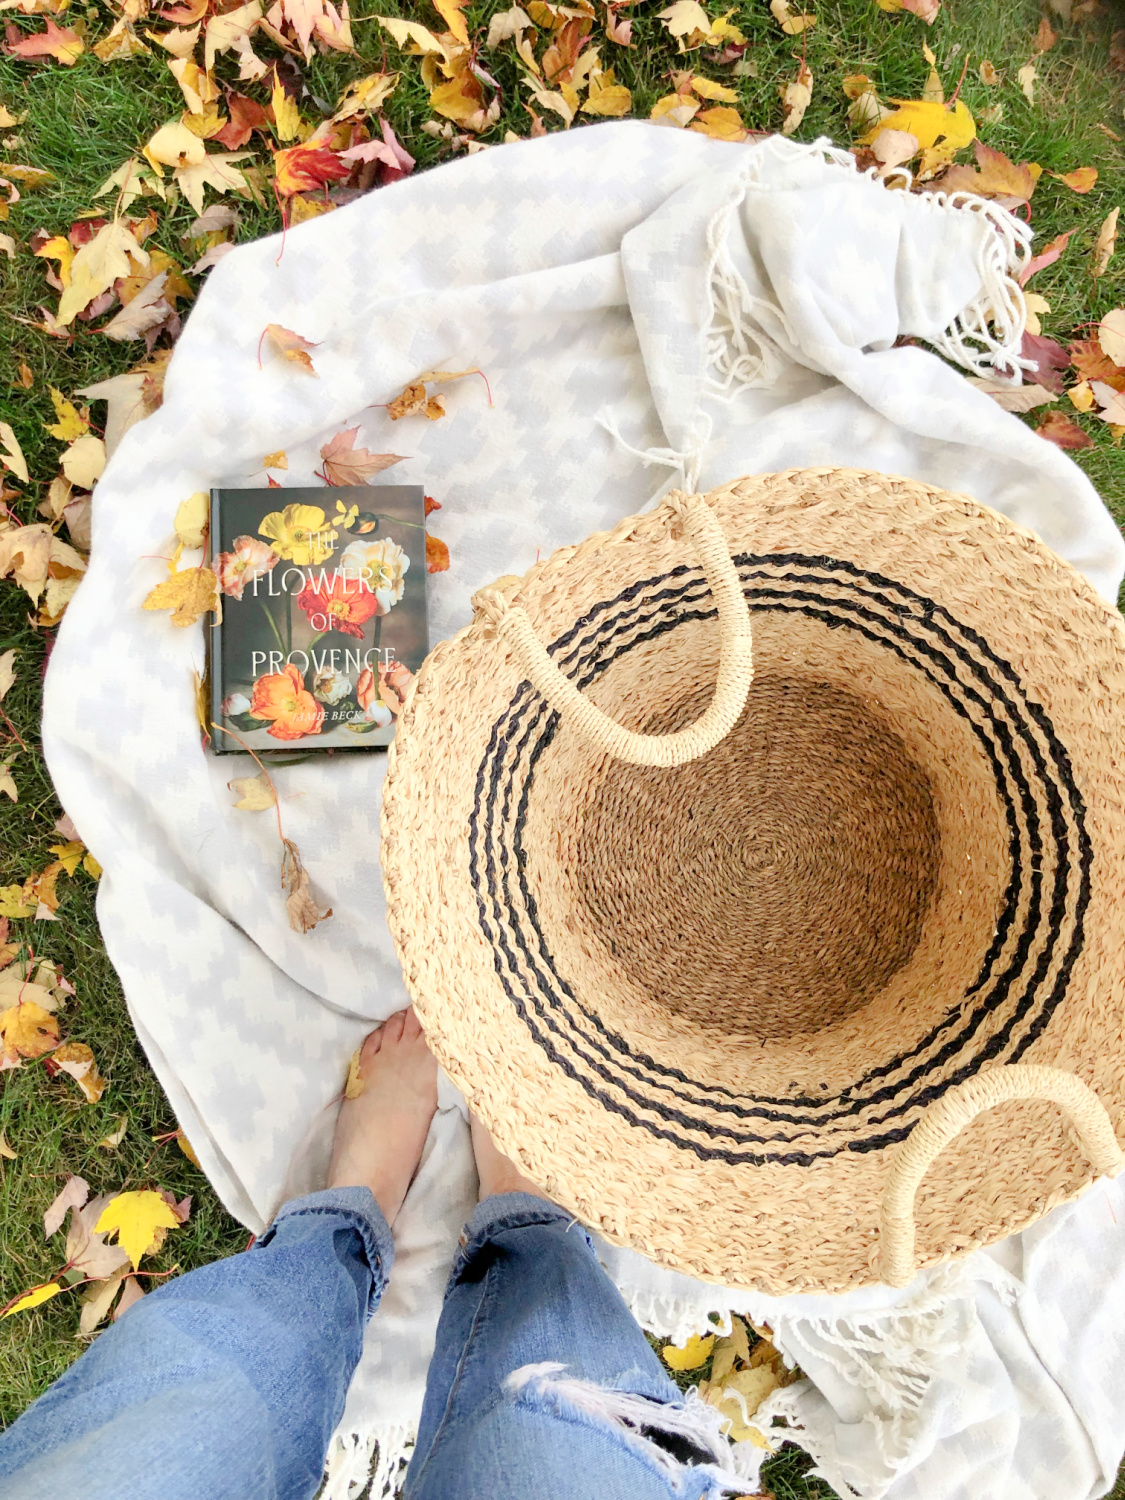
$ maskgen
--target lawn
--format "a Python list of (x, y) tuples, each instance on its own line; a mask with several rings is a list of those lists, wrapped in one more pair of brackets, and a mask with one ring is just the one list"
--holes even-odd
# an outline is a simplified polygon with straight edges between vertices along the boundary
[[(746, 40), (705, 42), (681, 55), (659, 14), (664, 0), (607, 6), (599, 0), (580, 48), (598, 47), (603, 86), (629, 90), (624, 112), (643, 119), (686, 84), (686, 69), (734, 92), (735, 100), (712, 101), (758, 133), (782, 127), (782, 92), (806, 65), (813, 93), (794, 139), (855, 143), (845, 82), (863, 73), (881, 100), (920, 98), (931, 70), (922, 46), (931, 47), (947, 99), (958, 87), (986, 146), (1042, 168), (1030, 208), (1038, 248), (1073, 230), (1063, 254), (1035, 276), (1043, 336), (1067, 344), (1095, 337), (1097, 321), (1124, 301), (1125, 246), (1095, 279), (1095, 245), (1107, 215), (1125, 200), (1125, 32), (1114, 39), (1115, 11), (1096, 0), (945, 1), (931, 26), (905, 10), (890, 14), (871, 0), (809, 0), (816, 25), (787, 35), (765, 0), (706, 6)], [(71, 250), (114, 214), (116, 193), (94, 195), (161, 127), (180, 118), (188, 96), (169, 69), (172, 55), (153, 39), (173, 29), (145, 0), (126, 0), (132, 35), (146, 50), (104, 61), (93, 49), (114, 29), (129, 42), (121, 8), (100, 2), (65, 10), (66, 0), (4, 0), (8, 50), (0, 59), (0, 117), (2, 162), (51, 174), (0, 170), (19, 192), (0, 225), (12, 248), (0, 257), (0, 420), (9, 424), (27, 463), (28, 479), (10, 465), (2, 498), (15, 522), (37, 523), (67, 441), (46, 431), (56, 420), (51, 387), (78, 407), (78, 433), (102, 434), (107, 407), (78, 395), (79, 388), (135, 368), (148, 358), (142, 337), (116, 341), (100, 331), (119, 306), (61, 328), (54, 324), (61, 291), (47, 283), (53, 261), (33, 252), (47, 238), (71, 235)], [(291, 223), (335, 207), (393, 173), (375, 161), (289, 194), (275, 151), (292, 149), (334, 112), (349, 84), (375, 73), (399, 73), (395, 89), (376, 107), (422, 170), (471, 148), (503, 149), (506, 137), (587, 125), (595, 119), (566, 94), (564, 72), (532, 94), (513, 36), (486, 47), (490, 21), (510, 6), (494, 3), (406, 5), (357, 0), (350, 18), (353, 45), (300, 47), (290, 23), (253, 32), (253, 52), (267, 71), (241, 83), (236, 49), (217, 56), (213, 101), (203, 74), (183, 73), (202, 92), (193, 124), (209, 150), (232, 150), (236, 119), (257, 121), (229, 192), (207, 188), (204, 203), (234, 206), (238, 222), (190, 232), (199, 215), (166, 166), (159, 196), (139, 197), (122, 211), (146, 225), (145, 248), (163, 252), (194, 293), (203, 278), (188, 268), (226, 237), (245, 242)], [(144, 1059), (97, 928), (95, 876), (80, 868), (59, 878), (57, 921), (12, 917), (9, 939), (60, 967), (76, 992), (59, 1015), (63, 1037), (89, 1046), (109, 1085), (93, 1104), (66, 1073), (50, 1076), (42, 1058), (0, 1073), (0, 1132), (16, 1156), (0, 1163), (0, 1305), (60, 1271), (59, 1235), (45, 1244), (41, 1214), (70, 1174), (81, 1175), (95, 1194), (154, 1186), (193, 1200), (190, 1217), (145, 1264), (156, 1272), (182, 1271), (243, 1248), (248, 1234), (224, 1210), (175, 1137), (176, 1121)], [(41, 682), (55, 627), (11, 578), (0, 582), (0, 654), (14, 648), (17, 679), (1, 705), (0, 766), (10, 761), (18, 802), (0, 791), (0, 888), (22, 884), (52, 862), (60, 809), (37, 747)], [(78, 1294), (69, 1292), (0, 1323), (0, 1423), (9, 1422), (80, 1353)], [(409, 18), (438, 33), (463, 20), (487, 81), (469, 81), (461, 98), (499, 105), (495, 117), (455, 124), (431, 102), (432, 63), (405, 50), (375, 16)], [(1087, 444), (1073, 453), (1121, 523), (1125, 518), (1123, 431), (1064, 397), (1025, 418), (1037, 427), (1048, 411), (1059, 411)], [(531, 51), (541, 63), (552, 40), (564, 64), (583, 5), (552, 19), (549, 6), (526, 4), (539, 26)], [(77, 36), (84, 48), (71, 64), (12, 52), (49, 20)], [(826, 1493), (801, 1477), (803, 1459), (786, 1453), (766, 1473), (778, 1497)], [(236, 7), (189, 0), (170, 9), (185, 26)], [(347, 126), (352, 140), (381, 139), (372, 113), (360, 111)], [(178, 330), (167, 318), (150, 329), (158, 366)], [(1084, 167), (1097, 170), (1095, 185), (1079, 193), (1056, 176)], [(187, 315), (191, 300), (181, 286), (177, 311)], [(59, 520), (61, 541), (82, 539)], [(1063, 375), (1068, 388), (1080, 383), (1081, 370)], [(119, 1144), (100, 1144), (125, 1123)], [(1034, 83), (1018, 75), (1034, 60)], [(584, 101), (597, 91), (583, 78)]]

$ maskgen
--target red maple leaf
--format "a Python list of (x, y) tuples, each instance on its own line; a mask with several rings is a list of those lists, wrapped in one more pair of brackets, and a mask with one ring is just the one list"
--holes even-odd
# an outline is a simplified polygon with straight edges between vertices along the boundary
[(274, 156), (276, 189), (280, 196), (288, 197), (324, 186), (331, 182), (342, 181), (350, 175), (351, 167), (330, 147), (309, 142), (277, 151)]

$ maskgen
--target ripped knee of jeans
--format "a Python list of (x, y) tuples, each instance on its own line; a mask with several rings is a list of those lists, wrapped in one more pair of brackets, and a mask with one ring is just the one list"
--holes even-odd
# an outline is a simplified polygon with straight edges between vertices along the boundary
[(707, 1479), (706, 1500), (717, 1500), (726, 1493), (745, 1494), (744, 1478), (736, 1470), (732, 1447), (722, 1434), (722, 1416), (691, 1390), (682, 1402), (666, 1402), (627, 1391), (605, 1387), (567, 1374), (565, 1365), (551, 1361), (526, 1365), (510, 1374), (504, 1382), (505, 1392), (521, 1403), (564, 1419), (607, 1430), (665, 1475), (674, 1493), (698, 1492), (699, 1479)]

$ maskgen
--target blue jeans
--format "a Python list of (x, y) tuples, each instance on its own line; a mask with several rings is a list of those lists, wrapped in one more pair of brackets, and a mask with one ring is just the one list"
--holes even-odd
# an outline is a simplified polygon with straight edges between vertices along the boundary
[[(287, 1204), (251, 1250), (162, 1284), (111, 1326), (0, 1438), (0, 1495), (9, 1500), (312, 1500), (362, 1345), (364, 1326), (377, 1307), (395, 1256), (391, 1232), (367, 1188), (318, 1192)], [(404, 1500), (710, 1500), (737, 1490), (711, 1410), (681, 1398), (595, 1257), (589, 1238), (569, 1214), (534, 1196), (512, 1192), (484, 1200), (463, 1233), (438, 1328), (416, 1446), (405, 1480)]]

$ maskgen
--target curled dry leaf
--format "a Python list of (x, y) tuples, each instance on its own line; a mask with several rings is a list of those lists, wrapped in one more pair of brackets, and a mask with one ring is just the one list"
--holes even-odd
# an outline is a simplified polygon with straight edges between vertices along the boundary
[(803, 60), (799, 65), (796, 78), (780, 90), (785, 113), (780, 133), (787, 136), (793, 134), (798, 128), (811, 101), (814, 75)]
[(126, 1135), (128, 1124), (128, 1115), (117, 1116), (116, 1128), (112, 1132), (101, 1138), (95, 1143), (98, 1147), (108, 1151), (115, 1150), (121, 1143)]
[(377, 454), (354, 446), (359, 430), (358, 426), (339, 433), (322, 446), (320, 451), (323, 463), (321, 474), (327, 484), (335, 486), (348, 486), (364, 484), (375, 474), (403, 460), (403, 456), (394, 454)]
[(29, 1310), (41, 1305), (63, 1291), (63, 1287), (57, 1282), (52, 1282), (33, 1289), (21, 1297), (3, 1312), (0, 1317), (8, 1317), (15, 1313)]
[(80, 1298), (81, 1310), (79, 1325), (79, 1337), (90, 1336), (103, 1319), (108, 1315), (112, 1304), (122, 1286), (126, 1273), (123, 1269), (109, 1279), (90, 1284)]
[(427, 532), (426, 539), (426, 570), (429, 574), (447, 571), (450, 566), (450, 557), (448, 545)]
[(309, 351), (318, 347), (318, 343), (307, 340), (300, 335), (278, 324), (267, 324), (263, 337), (268, 339), (271, 346), (287, 361), (315, 377), (316, 373)]
[(273, 787), (263, 771), (254, 777), (235, 778), (228, 782), (228, 788), (236, 793), (238, 800), (233, 804), (237, 810), (264, 811), (276, 806), (276, 797)]
[(29, 474), (22, 450), (9, 423), (0, 421), (0, 464), (24, 483), (29, 483)]
[(141, 606), (146, 610), (172, 609), (171, 623), (178, 628), (193, 625), (206, 611), (214, 611), (221, 619), (221, 598), (217, 577), (210, 568), (203, 566), (178, 570), (174, 561), (170, 565), (170, 576), (151, 590)]
[(1035, 429), (1039, 435), (1068, 451), (1076, 451), (1094, 446), (1093, 441), (1083, 429), (1060, 412), (1054, 411), (1047, 415), (1042, 423)]
[(292, 840), (283, 838), (282, 885), (286, 895), (286, 909), (291, 929), (303, 935), (333, 915), (330, 907), (321, 914), (310, 893), (308, 875), (304, 868), (298, 848)]
[(980, 64), (978, 72), (981, 81), (985, 86), (994, 87), (1000, 82), (1000, 75), (990, 60), (983, 60)]
[(1051, 176), (1062, 182), (1073, 191), (1083, 195), (1091, 191), (1098, 179), (1098, 172), (1096, 168), (1090, 167), (1080, 167), (1064, 174), (1051, 172)]
[(989, 396), (1003, 409), (1010, 412), (1023, 413), (1058, 400), (1057, 395), (1039, 384), (1013, 386), (991, 378), (969, 377), (969, 383)]
[(16, 680), (16, 674), (14, 668), (17, 653), (14, 648), (0, 654), (0, 703)]
[(43, 1217), (44, 1237), (49, 1239), (61, 1226), (69, 1208), (81, 1209), (89, 1198), (89, 1187), (86, 1181), (79, 1176), (71, 1176), (45, 1212)]
[(99, 1074), (91, 1048), (84, 1043), (68, 1042), (57, 1048), (50, 1059), (53, 1067), (70, 1075), (78, 1084), (87, 1102), (95, 1103), (99, 1101), (106, 1087), (106, 1080)]
[(1035, 99), (1035, 85), (1037, 78), (1037, 71), (1034, 63), (1028, 62), (1017, 71), (1017, 81), (1029, 105), (1034, 105)]
[[(1125, 308), (1116, 308), (1104, 316), (1098, 326), (1098, 344), (1108, 359), (1118, 366), (1125, 367)], [(0, 658), (0, 699), (3, 695), (3, 658)]]
[(1120, 211), (1119, 207), (1115, 207), (1101, 224), (1095, 245), (1093, 275), (1095, 279), (1104, 274), (1114, 253), (1116, 243), (1118, 220)]

